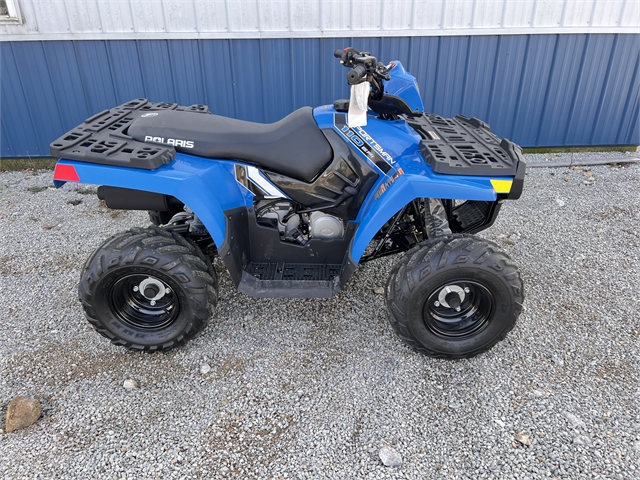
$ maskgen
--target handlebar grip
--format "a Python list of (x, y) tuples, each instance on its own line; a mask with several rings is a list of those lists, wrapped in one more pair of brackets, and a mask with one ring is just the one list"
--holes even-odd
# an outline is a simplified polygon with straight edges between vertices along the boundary
[(339, 58), (341, 58), (343, 54), (343, 50), (339, 49), (338, 49), (334, 51), (334, 57)]
[(348, 72), (347, 76), (347, 80), (349, 85), (354, 85), (360, 83), (360, 81), (366, 74), (366, 67), (360, 64), (355, 66), (352, 70)]

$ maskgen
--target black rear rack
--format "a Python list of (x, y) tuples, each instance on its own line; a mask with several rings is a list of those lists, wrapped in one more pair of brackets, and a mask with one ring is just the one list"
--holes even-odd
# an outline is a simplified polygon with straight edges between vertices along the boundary
[(180, 106), (174, 103), (152, 103), (145, 99), (136, 99), (112, 109), (101, 112), (89, 118), (82, 124), (68, 132), (55, 141), (50, 146), (50, 153), (54, 157), (106, 165), (128, 167), (152, 170), (169, 163), (175, 158), (176, 150), (172, 145), (140, 142), (127, 135), (128, 128), (133, 121), (146, 113), (161, 110), (177, 110), (209, 114), (208, 106), (200, 105), (193, 105), (189, 107)]
[(494, 175), (509, 176), (515, 176), (519, 162), (523, 159), (520, 147), (506, 139), (501, 140), (490, 132), (489, 125), (475, 118), (470, 119), (462, 115), (458, 115), (454, 118), (444, 118), (434, 114), (426, 114), (416, 118), (407, 117), (405, 121), (422, 137), (421, 144), (421, 154), (436, 173), (477, 176), (490, 176)]

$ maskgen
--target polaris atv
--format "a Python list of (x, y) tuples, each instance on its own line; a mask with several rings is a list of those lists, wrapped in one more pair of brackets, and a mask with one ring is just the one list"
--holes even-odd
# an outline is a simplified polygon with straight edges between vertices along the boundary
[(404, 342), (428, 356), (447, 358), (471, 357), (492, 347), (512, 329), (522, 308), (523, 286), (515, 264), (496, 244), (472, 235), (492, 225), (504, 200), (521, 196), (526, 165), (520, 147), (505, 139), (499, 140), (482, 121), (460, 115), (451, 119), (425, 113), (416, 81), (397, 60), (385, 65), (370, 54), (350, 48), (333, 53), (349, 71), (346, 78), (352, 89), (351, 99), (315, 108), (303, 107), (271, 125), (254, 123), (213, 115), (205, 105), (182, 106), (137, 99), (93, 116), (51, 144), (51, 154), (59, 159), (53, 176), (56, 188), (67, 182), (98, 184), (98, 196), (111, 209), (148, 210), (154, 226), (137, 228), (110, 237), (87, 261), (80, 276), (79, 297), (91, 325), (115, 344), (141, 351), (167, 350), (184, 344), (205, 328), (218, 298), (218, 281), (211, 261), (218, 254), (239, 291), (255, 297), (329, 297), (341, 291), (360, 264), (385, 256), (402, 253), (385, 286), (390, 324)]

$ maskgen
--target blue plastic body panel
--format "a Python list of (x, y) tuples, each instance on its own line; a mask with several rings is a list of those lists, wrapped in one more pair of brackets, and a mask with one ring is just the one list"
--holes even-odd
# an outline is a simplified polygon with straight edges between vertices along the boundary
[[(196, 214), (206, 227), (218, 248), (223, 245), (226, 233), (226, 219), (223, 211), (239, 207), (251, 205), (253, 195), (236, 181), (234, 170), (235, 163), (225, 160), (214, 160), (178, 153), (174, 161), (155, 170), (147, 170), (100, 165), (61, 159), (58, 163), (73, 165), (82, 183), (102, 185), (141, 190), (174, 196), (186, 205)], [(66, 182), (55, 181), (56, 188)]]
[[(314, 108), (314, 115), (320, 128), (334, 128), (364, 158), (379, 170), (380, 178), (365, 200), (356, 219), (359, 226), (355, 234), (350, 253), (353, 260), (358, 262), (367, 246), (374, 236), (391, 217), (411, 201), (417, 198), (430, 198), (493, 201), (498, 198), (490, 180), (510, 180), (514, 177), (489, 177), (445, 175), (435, 173), (419, 154), (420, 136), (413, 131), (403, 119), (393, 121), (381, 120), (370, 114), (366, 126), (352, 128), (336, 125), (337, 112), (330, 106)], [(383, 170), (378, 167), (380, 161), (376, 162), (359, 148), (361, 143), (368, 145), (370, 152), (387, 153), (391, 158)]]
[(389, 81), (383, 80), (384, 90), (384, 94), (400, 98), (409, 106), (412, 112), (417, 113), (424, 113), (424, 107), (417, 82), (414, 76), (406, 72), (401, 62), (394, 60), (394, 66), (389, 72), (391, 77)]

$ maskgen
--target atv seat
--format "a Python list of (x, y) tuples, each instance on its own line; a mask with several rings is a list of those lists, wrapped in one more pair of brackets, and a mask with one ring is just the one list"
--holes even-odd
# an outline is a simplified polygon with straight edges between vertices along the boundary
[(293, 178), (310, 183), (332, 160), (333, 154), (330, 144), (318, 127), (314, 119), (311, 107), (303, 107), (277, 122), (269, 124), (254, 123), (215, 115), (172, 110), (160, 110), (145, 114), (132, 122), (128, 130), (128, 135), (138, 141), (147, 141), (173, 144), (177, 151), (209, 158), (239, 160)]

